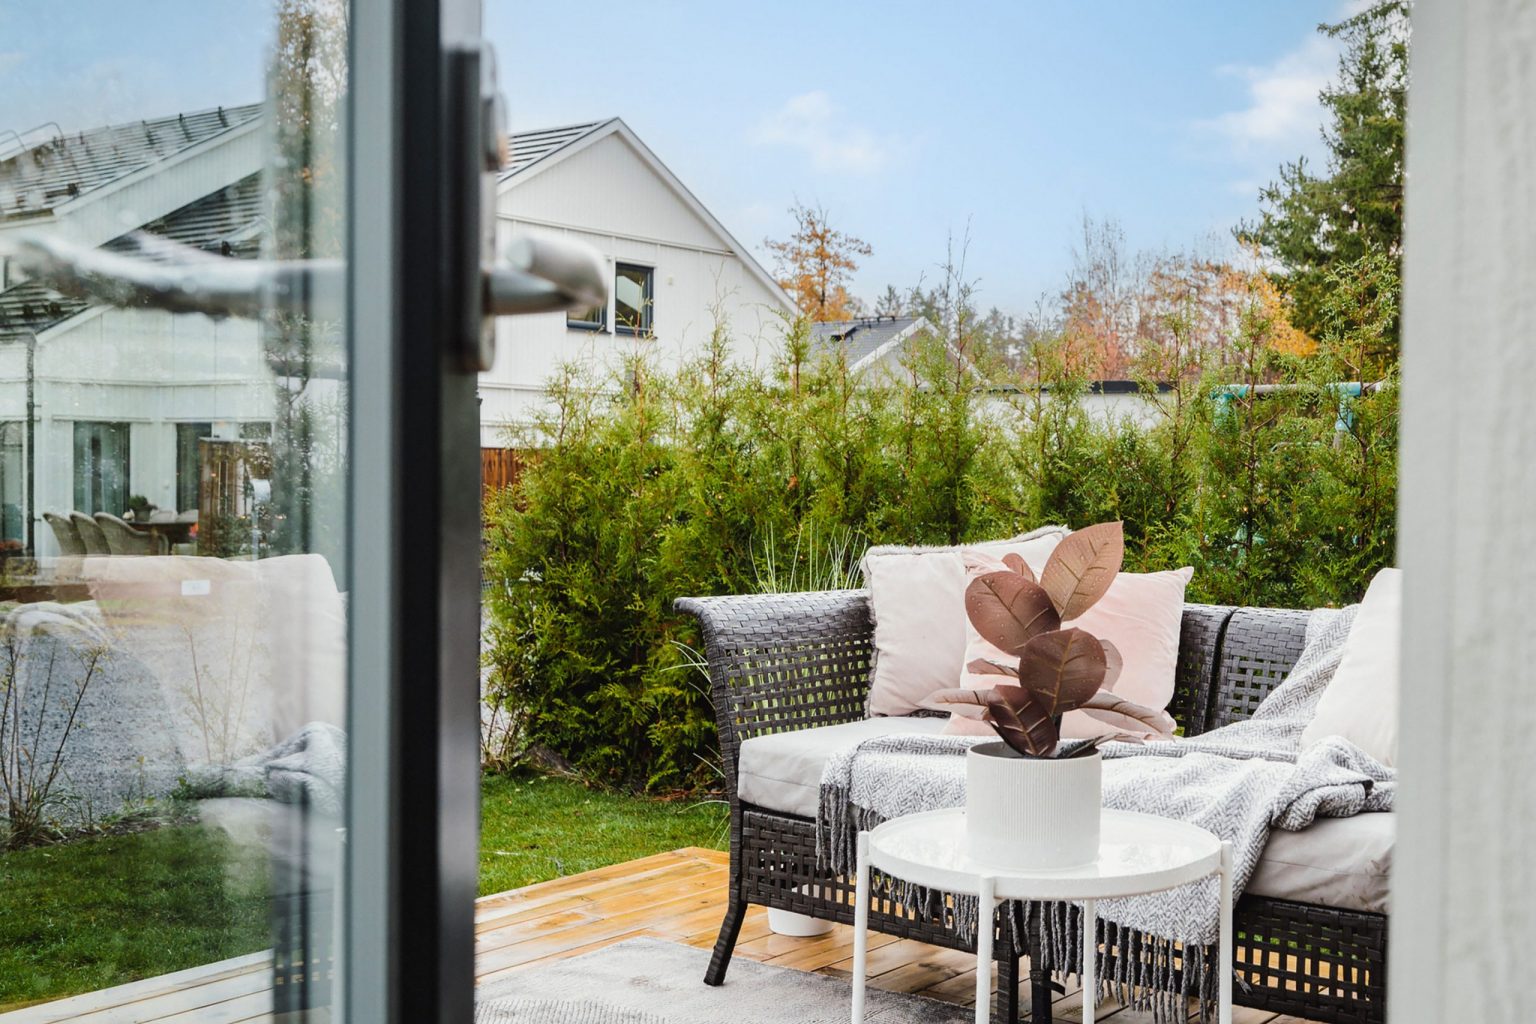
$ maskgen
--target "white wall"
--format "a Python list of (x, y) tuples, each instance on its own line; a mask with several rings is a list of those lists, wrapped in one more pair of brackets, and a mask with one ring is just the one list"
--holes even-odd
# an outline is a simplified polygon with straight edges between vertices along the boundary
[[(73, 509), (73, 431), (76, 420), (130, 423), (130, 493), (146, 495), (153, 504), (169, 509), (176, 507), (175, 455), (177, 422), (210, 422), (215, 436), (238, 437), (239, 423), (272, 420), (276, 414), (273, 378), (262, 357), (259, 327), (253, 320), (214, 320), (198, 314), (174, 315), (158, 311), (96, 309), (40, 335), (35, 362), (36, 512)], [(25, 344), (0, 345), (0, 420), (23, 420), (25, 415)], [(52, 534), (40, 522), (36, 530), (41, 555), (54, 554)]]
[(1391, 1023), (1522, 1024), (1536, 1017), (1530, 954), (1536, 941), (1536, 702), (1536, 577), (1528, 550), (1536, 491), (1536, 421), (1529, 409), (1536, 382), (1536, 277), (1536, 4), (1511, 0), (1422, 0), (1414, 6), (1414, 45), (1409, 114), (1399, 555), (1405, 574), (1400, 806), (1390, 943), (1388, 1012)]
[(529, 178), (514, 177), (500, 196), (498, 234), (501, 242), (522, 232), (552, 233), (586, 242), (602, 252), (610, 267), (621, 261), (654, 267), (653, 341), (645, 342), (610, 332), (601, 333), (568, 329), (564, 313), (503, 319), (498, 323), (496, 364), (480, 378), (482, 443), (491, 446), (506, 444), (506, 423), (525, 422), (544, 404), (544, 384), (566, 361), (581, 360), (596, 368), (615, 368), (623, 356), (642, 348), (669, 368), (702, 349), (720, 318), (728, 321), (733, 357), (762, 366), (782, 344), (783, 299), (751, 273), (741, 258), (649, 167), (624, 137), (613, 133)]

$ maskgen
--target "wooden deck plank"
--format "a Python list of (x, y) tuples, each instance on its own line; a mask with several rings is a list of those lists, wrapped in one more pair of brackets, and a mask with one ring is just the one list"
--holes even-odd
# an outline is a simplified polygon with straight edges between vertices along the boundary
[[(728, 858), (721, 852), (690, 847), (484, 897), (476, 902), (477, 984), (644, 935), (708, 949), (713, 946), (725, 911)], [(0, 1024), (148, 1024), (249, 1024), (270, 1019), (270, 953), (262, 953), (0, 1015)], [(869, 958), (871, 985), (893, 991), (920, 994), (966, 1006), (974, 1002), (974, 959), (968, 954), (885, 935), (871, 934)], [(792, 938), (771, 933), (763, 907), (748, 910), (738, 941), (737, 957), (847, 979), (852, 966), (852, 928), (840, 924), (823, 936)], [(1238, 1007), (1233, 1024), (1310, 1024), (1301, 1019)], [(1081, 1020), (1080, 991), (1073, 986), (1052, 1002), (1057, 1020)], [(1142, 1024), (1150, 1018), (1106, 1000), (1099, 1008), (1097, 1018), (1119, 1024)]]

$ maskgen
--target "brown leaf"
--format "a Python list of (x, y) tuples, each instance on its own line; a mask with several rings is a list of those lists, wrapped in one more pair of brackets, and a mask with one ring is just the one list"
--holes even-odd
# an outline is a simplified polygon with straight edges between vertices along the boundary
[(976, 675), (1003, 676), (1017, 679), (1018, 671), (1016, 665), (1003, 665), (984, 658), (977, 658), (966, 664), (966, 672)]
[(1020, 684), (1035, 694), (1051, 717), (1080, 707), (1098, 692), (1106, 673), (1105, 649), (1095, 637), (1081, 629), (1068, 629), (1038, 635), (1029, 641), (1021, 655), (1020, 664)]
[(1083, 742), (1069, 753), (1064, 755), (1064, 759), (1068, 759), (1087, 756), (1099, 750), (1102, 745), (1109, 742), (1118, 742), (1139, 743), (1143, 742), (1141, 736), (1133, 734), (1121, 733), (1113, 733), (1105, 735), (1094, 737)]
[(992, 689), (953, 688), (934, 691), (919, 704), (925, 709), (950, 712), (969, 718), (981, 718), (987, 706), (994, 697)]
[(1024, 576), (1032, 582), (1036, 582), (1036, 576), (1022, 556), (1015, 552), (1011, 552), (1004, 555), (1002, 561), (1011, 570)]
[(1177, 725), (1174, 719), (1165, 711), (1150, 708), (1123, 698), (1106, 690), (1101, 690), (1079, 707), (1096, 719), (1118, 728), (1141, 733), (1150, 732), (1158, 736), (1171, 737)]
[(1101, 598), (1108, 589), (1123, 562), (1124, 550), (1123, 527), (1119, 521), (1094, 525), (1068, 535), (1055, 548), (1040, 575), (1040, 584), (1050, 596), (1055, 608), (1063, 622), (1077, 618)]
[(1049, 757), (1054, 753), (1060, 738), (1058, 725), (1035, 694), (1022, 687), (1004, 685), (994, 688), (984, 719), (996, 729), (1003, 740), (1019, 753), (1037, 757)]
[(1018, 655), (1033, 636), (1059, 629), (1060, 621), (1051, 599), (1039, 585), (1013, 571), (997, 571), (980, 576), (970, 582), (965, 593), (965, 605), (968, 618), (983, 638), (1006, 653)]
[(1106, 674), (1101, 686), (1101, 690), (1112, 691), (1124, 668), (1124, 661), (1123, 656), (1116, 646), (1108, 640), (1098, 638), (1105, 654), (1106, 662)]

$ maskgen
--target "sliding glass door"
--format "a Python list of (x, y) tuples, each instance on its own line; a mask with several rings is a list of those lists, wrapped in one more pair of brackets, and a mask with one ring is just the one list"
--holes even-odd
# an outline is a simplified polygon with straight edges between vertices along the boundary
[(183, 4), (154, 14), (106, 5), (62, 31), (58, 11), (0, 15), (16, 121), (0, 129), (0, 480), (5, 554), (0, 624), (0, 1022), (77, 1019), (470, 1020), (478, 751), (478, 429), (472, 351), (480, 342), (478, 209), (454, 193), (484, 173), (477, 1), (274, 0), (255, 4)]

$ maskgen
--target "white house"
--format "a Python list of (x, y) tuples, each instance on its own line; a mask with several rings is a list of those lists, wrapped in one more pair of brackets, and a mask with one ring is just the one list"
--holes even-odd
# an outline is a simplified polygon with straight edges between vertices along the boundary
[(793, 303), (772, 277), (620, 118), (603, 121), (517, 134), (512, 137), (511, 163), (498, 188), (497, 211), (501, 241), (525, 232), (555, 233), (586, 242), (602, 253), (613, 274), (612, 296), (606, 309), (513, 318), (498, 324), (496, 364), (480, 378), (482, 444), (491, 448), (506, 444), (507, 425), (527, 422), (544, 403), (544, 384), (563, 362), (574, 360), (610, 367), (627, 352), (646, 351), (668, 366), (697, 350), (723, 322), (735, 357), (760, 364), (782, 345), (784, 318), (796, 312)]
[[(258, 437), (270, 434), (275, 400), (272, 374), (260, 356), (259, 326), (253, 322), (88, 305), (17, 278), (0, 258), (0, 539), (27, 543), (29, 519), (40, 554), (54, 552), (53, 537), (37, 517), (44, 511), (123, 512), (128, 496), (138, 494), (165, 509), (196, 507), (200, 439)], [(14, 148), (0, 162), (0, 246), (11, 232), (46, 231), (86, 245), (128, 248), (127, 234), (142, 229), (209, 252), (232, 257), (252, 257), (258, 249), (263, 200), (259, 179), (265, 152), (259, 104), (197, 112), (43, 138)]]
[[(197, 508), (202, 441), (269, 437), (294, 380), (279, 375), (265, 357), (262, 325), (251, 321), (88, 305), (18, 278), (0, 257), (0, 540), (33, 542), (41, 555), (56, 550), (42, 512), (122, 512), (130, 495), (142, 495), (164, 510)], [(554, 232), (585, 240), (601, 251), (614, 271), (614, 294), (606, 310), (516, 318), (499, 324), (496, 366), (481, 378), (483, 445), (502, 446), (510, 424), (527, 422), (544, 401), (544, 383), (564, 361), (583, 360), (602, 368), (622, 353), (642, 349), (671, 364), (704, 343), (719, 322), (727, 322), (734, 354), (749, 361), (768, 358), (782, 339), (783, 318), (794, 306), (773, 279), (619, 119), (513, 135), (511, 166), (500, 181), (497, 233)], [(260, 104), (184, 114), (24, 142), (0, 153), (0, 248), (11, 231), (48, 231), (82, 244), (131, 250), (131, 233), (144, 230), (214, 254), (245, 259), (257, 255), (267, 223), (261, 178), (267, 146)], [(335, 391), (335, 381), (309, 380), (306, 389)]]

